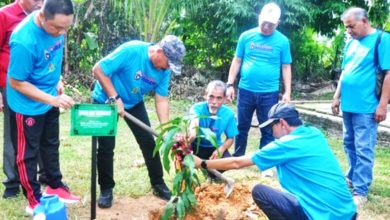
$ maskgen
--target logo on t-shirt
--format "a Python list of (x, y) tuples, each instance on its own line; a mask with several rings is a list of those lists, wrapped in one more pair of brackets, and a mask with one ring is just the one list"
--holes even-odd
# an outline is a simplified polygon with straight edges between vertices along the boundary
[(29, 127), (33, 126), (35, 123), (35, 119), (31, 117), (28, 117), (25, 121), (26, 125)]
[(142, 82), (144, 82), (152, 86), (155, 86), (157, 84), (155, 80), (154, 79), (150, 77), (145, 74), (144, 75), (141, 71), (137, 71), (135, 75), (135, 80), (140, 80), (141, 78)]
[(45, 50), (44, 53), (45, 59), (46, 61), (50, 60), (51, 56), (49, 51)]
[(135, 80), (139, 80), (142, 76), (142, 72), (141, 71), (137, 71), (135, 75)]
[(273, 47), (265, 44), (261, 44), (252, 42), (249, 45), (249, 49), (252, 50), (256, 49), (257, 50), (268, 51), (272, 51), (273, 48), (271, 48)]
[(55, 65), (52, 63), (50, 63), (48, 67), (49, 72), (53, 72), (55, 69)]
[(56, 43), (45, 50), (44, 51), (44, 56), (46, 61), (51, 61), (54, 55), (55, 55), (54, 52), (60, 49), (62, 49), (62, 46), (64, 42), (63, 39), (61, 39), (55, 42)]

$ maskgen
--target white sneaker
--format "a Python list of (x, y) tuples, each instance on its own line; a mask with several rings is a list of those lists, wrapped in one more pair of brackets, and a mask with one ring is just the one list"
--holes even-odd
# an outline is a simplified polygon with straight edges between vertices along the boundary
[(37, 206), (32, 207), (31, 205), (27, 205), (25, 209), (25, 212), (29, 215), (33, 216), (33, 212), (34, 210), (39, 204), (35, 205)]
[(268, 169), (263, 171), (262, 170), (261, 175), (263, 178), (267, 178), (265, 177), (270, 178), (274, 176), (273, 173), (272, 169)]
[(358, 195), (354, 195), (353, 198), (353, 200), (356, 206), (359, 207), (360, 207), (366, 204), (368, 200), (366, 196)]

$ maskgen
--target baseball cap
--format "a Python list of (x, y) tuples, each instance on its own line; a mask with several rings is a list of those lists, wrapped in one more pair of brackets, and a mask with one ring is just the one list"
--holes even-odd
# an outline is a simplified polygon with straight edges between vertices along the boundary
[(260, 23), (264, 21), (269, 22), (275, 24), (277, 24), (280, 18), (281, 14), (281, 10), (279, 6), (277, 4), (273, 3), (269, 3), (265, 5), (264, 5), (259, 16), (259, 19)]
[(288, 103), (280, 102), (271, 107), (271, 108), (268, 113), (268, 120), (258, 126), (261, 128), (262, 128), (267, 126), (273, 122), (282, 118), (284, 119), (295, 120), (300, 120), (298, 111), (296, 110), (294, 105)]
[(167, 35), (159, 42), (159, 46), (162, 48), (164, 53), (168, 59), (170, 69), (177, 75), (181, 74), (182, 62), (183, 58), (185, 54), (185, 47), (182, 41), (177, 37), (173, 35)]

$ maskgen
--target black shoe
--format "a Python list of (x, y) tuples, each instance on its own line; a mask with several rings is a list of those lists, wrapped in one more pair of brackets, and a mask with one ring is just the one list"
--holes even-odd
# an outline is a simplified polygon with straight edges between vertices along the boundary
[(18, 195), (20, 192), (19, 186), (18, 188), (6, 188), (3, 194), (3, 198), (6, 199), (14, 198), (18, 197)]
[(42, 185), (44, 185), (48, 186), (49, 184), (48, 185), (48, 180), (45, 174), (40, 174), (38, 178), (38, 182)]
[(103, 208), (110, 208), (112, 206), (113, 196), (113, 190), (111, 187), (110, 189), (102, 190), (101, 191), (98, 201), (98, 207)]
[(153, 194), (160, 198), (164, 200), (169, 201), (171, 197), (171, 193), (165, 183), (160, 183), (162, 184), (156, 184), (152, 186), (153, 192)]

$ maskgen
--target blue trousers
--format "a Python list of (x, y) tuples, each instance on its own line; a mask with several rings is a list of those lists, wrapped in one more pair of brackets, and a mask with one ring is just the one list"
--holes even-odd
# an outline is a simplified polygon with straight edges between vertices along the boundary
[(277, 190), (266, 185), (258, 184), (253, 188), (252, 192), (252, 196), (254, 200), (257, 205), (266, 215), (270, 220), (307, 220), (308, 218), (305, 213), (303, 209), (296, 198), (290, 194), (283, 192)]
[[(268, 93), (253, 92), (243, 89), (239, 89), (238, 98), (237, 110), (238, 114), (238, 127), (239, 133), (236, 137), (235, 142), (235, 151), (233, 156), (240, 156), (244, 155), (246, 150), (247, 144), (248, 133), (251, 125), (253, 113), (256, 109), (257, 118), (260, 125), (268, 119), (268, 113), (272, 106), (278, 102), (278, 96), (279, 92), (266, 92)], [(261, 148), (274, 140), (272, 129), (268, 126), (260, 129), (261, 134), (261, 138), (259, 148)]]
[(374, 114), (363, 114), (343, 112), (343, 139), (344, 149), (347, 155), (349, 165), (349, 169), (347, 170), (346, 177), (352, 182), (353, 188), (353, 193), (365, 196), (368, 194), (368, 189), (372, 182), (373, 176), (374, 154), (377, 136), (377, 129), (378, 125), (374, 118)]

